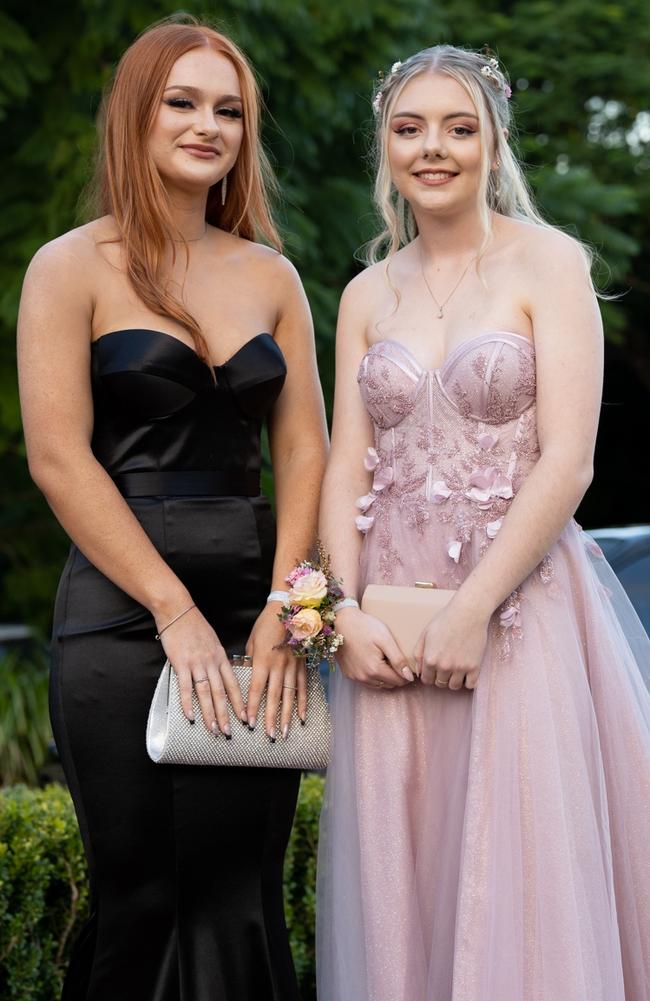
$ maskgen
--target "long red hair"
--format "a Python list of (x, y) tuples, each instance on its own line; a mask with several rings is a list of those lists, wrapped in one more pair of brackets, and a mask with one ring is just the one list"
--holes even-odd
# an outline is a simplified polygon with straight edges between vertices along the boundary
[(169, 197), (148, 150), (148, 139), (171, 68), (178, 58), (194, 48), (207, 46), (231, 60), (239, 79), (243, 108), (243, 138), (238, 157), (228, 176), (228, 197), (222, 207), (219, 182), (209, 189), (205, 216), (208, 223), (249, 240), (261, 239), (280, 250), (282, 245), (270, 210), (269, 193), (275, 190), (275, 178), (259, 139), (261, 98), (253, 72), (245, 56), (229, 38), (194, 18), (185, 16), (183, 21), (167, 20), (146, 30), (125, 52), (103, 97), (98, 123), (100, 144), (93, 186), (96, 214), (114, 216), (123, 243), (128, 277), (140, 299), (157, 314), (172, 317), (189, 330), (199, 355), (208, 362), (208, 348), (198, 323), (160, 279), (160, 269), (166, 247), (180, 236), (173, 222)]

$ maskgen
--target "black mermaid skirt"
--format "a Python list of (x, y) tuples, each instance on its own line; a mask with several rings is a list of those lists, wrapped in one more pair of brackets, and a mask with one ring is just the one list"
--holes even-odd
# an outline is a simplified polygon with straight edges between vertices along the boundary
[[(74, 948), (62, 1001), (296, 1001), (299, 997), (284, 920), (282, 890), (283, 860), (294, 813), (300, 774), (292, 770), (184, 767), (152, 764), (145, 751), (145, 730), (148, 710), (164, 658), (150, 613), (105, 578), (73, 545), (61, 579), (55, 608), (51, 708), (54, 733), (75, 805), (89, 865), (91, 884), (91, 916)], [(150, 538), (189, 590), (200, 609), (214, 627), (228, 653), (241, 652), (268, 592), (275, 542), (274, 519), (265, 498), (141, 498), (128, 501)]]

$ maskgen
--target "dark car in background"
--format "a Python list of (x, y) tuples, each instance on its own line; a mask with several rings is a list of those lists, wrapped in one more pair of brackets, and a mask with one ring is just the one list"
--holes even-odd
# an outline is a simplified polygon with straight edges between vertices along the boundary
[(646, 631), (650, 634), (650, 525), (639, 525), (616, 528), (607, 528), (587, 530), (587, 534), (597, 542), (627, 593)]

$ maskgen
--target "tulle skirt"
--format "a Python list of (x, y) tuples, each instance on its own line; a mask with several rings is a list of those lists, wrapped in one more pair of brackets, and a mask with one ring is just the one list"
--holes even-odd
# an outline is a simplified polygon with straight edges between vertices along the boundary
[(554, 579), (544, 582), (536, 572), (522, 585), (521, 624), (505, 631), (494, 620), (477, 689), (457, 692), (417, 684), (393, 691), (370, 690), (335, 673), (331, 684), (335, 748), (328, 776), (319, 854), (318, 957), (319, 1001), (650, 1001), (650, 642), (625, 593), (595, 544), (571, 522), (553, 549)]

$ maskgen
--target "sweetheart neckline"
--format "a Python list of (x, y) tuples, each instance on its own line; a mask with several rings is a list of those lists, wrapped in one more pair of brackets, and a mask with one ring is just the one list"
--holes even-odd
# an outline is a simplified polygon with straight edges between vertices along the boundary
[(393, 344), (399, 347), (404, 354), (408, 356), (420, 372), (435, 375), (441, 374), (448, 365), (461, 350), (466, 349), (470, 345), (487, 338), (512, 337), (524, 342), (534, 354), (534, 342), (527, 337), (513, 331), (501, 330), (493, 330), (483, 332), (460, 342), (450, 351), (440, 366), (427, 368), (421, 365), (414, 353), (409, 347), (399, 340), (394, 338), (383, 338), (373, 343), (364, 354), (364, 359), (372, 349), (384, 344)]
[[(154, 328), (139, 328), (120, 328), (106, 332), (91, 341), (91, 349), (107, 337), (110, 337), (115, 334), (126, 333), (142, 332), (155, 334), (173, 341), (192, 354), (201, 364), (205, 364), (194, 348), (179, 338), (166, 332), (158, 330)], [(223, 368), (231, 362), (249, 345), (260, 338), (265, 337), (270, 337), (273, 342), (278, 348), (283, 355), (282, 350), (273, 336), (268, 332), (260, 332), (247, 340), (221, 364), (206, 366), (216, 371)]]

